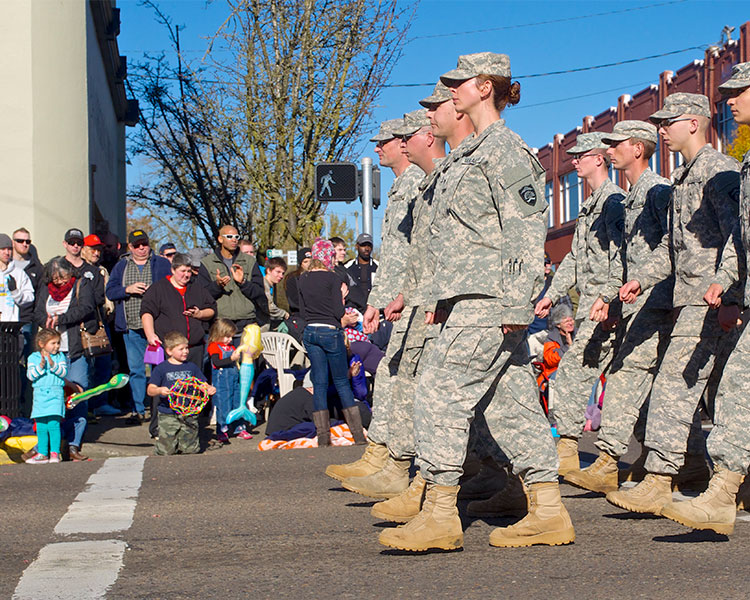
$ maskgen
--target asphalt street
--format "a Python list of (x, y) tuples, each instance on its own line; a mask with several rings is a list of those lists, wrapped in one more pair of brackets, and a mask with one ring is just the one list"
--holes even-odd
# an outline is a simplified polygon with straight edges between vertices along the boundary
[[(132, 443), (111, 441), (107, 452), (89, 462), (54, 465), (10, 465), (0, 467), (0, 548), (0, 598), (226, 598), (677, 598), (747, 598), (747, 550), (750, 537), (750, 515), (742, 513), (732, 537), (690, 531), (666, 519), (626, 513), (608, 504), (602, 497), (563, 484), (563, 497), (576, 528), (577, 540), (570, 546), (501, 549), (488, 546), (490, 529), (513, 521), (464, 518), (465, 546), (461, 551), (412, 555), (379, 546), (377, 536), (386, 525), (368, 514), (373, 501), (349, 492), (322, 473), (327, 463), (354, 460), (362, 451), (357, 447), (257, 452), (257, 438), (195, 456), (150, 457), (144, 427), (121, 432)], [(111, 448), (122, 448), (119, 459)], [(97, 456), (97, 444), (89, 448)]]

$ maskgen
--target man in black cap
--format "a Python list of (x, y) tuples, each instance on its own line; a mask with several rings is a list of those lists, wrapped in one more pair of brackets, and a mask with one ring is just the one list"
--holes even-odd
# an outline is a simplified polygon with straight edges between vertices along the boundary
[(147, 342), (140, 317), (141, 301), (144, 293), (153, 282), (171, 274), (170, 264), (168, 260), (153, 253), (150, 246), (148, 236), (144, 230), (136, 229), (128, 235), (128, 251), (113, 268), (106, 289), (106, 296), (115, 303), (115, 330), (122, 333), (124, 338), (130, 375), (130, 385), (133, 402), (133, 409), (129, 422), (133, 424), (140, 424), (144, 417), (145, 409), (146, 380), (144, 358)]
[(357, 237), (355, 247), (357, 251), (357, 258), (351, 261), (347, 266), (347, 271), (364, 295), (364, 301), (366, 302), (372, 287), (373, 280), (379, 264), (371, 257), (373, 246), (373, 239), (370, 233), (362, 233)]
[(165, 243), (160, 246), (159, 251), (160, 256), (166, 259), (171, 263), (173, 258), (177, 252), (175, 245), (172, 243)]
[(84, 278), (89, 280), (94, 286), (97, 311), (100, 311), (105, 301), (104, 292), (104, 283), (98, 269), (88, 263), (82, 258), (81, 253), (84, 246), (84, 235), (80, 229), (74, 228), (67, 230), (64, 236), (63, 246), (65, 250), (64, 258), (72, 267), (76, 278)]

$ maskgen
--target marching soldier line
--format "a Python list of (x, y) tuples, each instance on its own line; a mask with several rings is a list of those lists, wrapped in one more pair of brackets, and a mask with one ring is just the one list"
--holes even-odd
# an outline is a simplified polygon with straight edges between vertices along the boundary
[[(604, 494), (609, 502), (626, 510), (664, 516), (689, 527), (732, 534), (741, 484), (750, 463), (750, 405), (742, 394), (749, 377), (750, 338), (743, 309), (750, 300), (746, 269), (750, 244), (750, 151), (741, 164), (706, 143), (712, 115), (708, 98), (700, 94), (672, 93), (649, 121), (620, 121), (611, 132), (581, 133), (570, 152), (578, 175), (593, 191), (581, 206), (570, 252), (562, 261), (545, 296), (533, 306), (542, 284), (547, 217), (544, 170), (529, 147), (502, 121), (503, 108), (520, 102), (520, 85), (512, 80), (508, 55), (482, 53), (459, 56), (457, 68), (442, 75), (432, 94), (419, 102), (424, 108), (383, 123), (374, 139), (381, 164), (396, 173), (383, 224), (382, 261), (364, 319), (365, 332), (377, 330), (380, 310), (395, 324), (386, 357), (376, 375), (373, 419), (364, 455), (355, 463), (329, 466), (325, 472), (351, 491), (378, 499), (371, 515), (401, 525), (381, 531), (380, 544), (408, 551), (461, 548), (464, 537), (456, 505), (458, 497), (473, 499), (466, 510), (471, 516), (522, 516), (517, 523), (491, 531), (491, 546), (563, 545), (575, 541), (574, 527), (561, 499), (558, 476), (573, 485)], [(580, 294), (576, 338), (559, 365), (551, 414), (561, 437), (555, 446), (530, 362), (525, 330), (535, 314), (542, 317), (574, 286)], [(607, 378), (596, 462), (582, 470), (577, 450), (590, 390), (603, 372)], [(738, 124), (750, 124), (750, 63), (741, 63), (720, 87)], [(647, 168), (660, 139), (685, 159), (669, 181)], [(631, 435), (643, 444), (643, 455), (626, 471), (619, 471), (617, 460), (626, 452)], [(684, 502), (672, 502), (672, 488), (705, 490), (700, 496)], [(715, 423), (706, 444), (700, 425), (701, 400)], [(609, 181), (609, 165), (623, 172), (630, 186), (627, 193)], [(469, 479), (462, 469), (469, 453), (481, 460), (481, 471)], [(409, 482), (409, 471), (413, 460), (418, 474)]]

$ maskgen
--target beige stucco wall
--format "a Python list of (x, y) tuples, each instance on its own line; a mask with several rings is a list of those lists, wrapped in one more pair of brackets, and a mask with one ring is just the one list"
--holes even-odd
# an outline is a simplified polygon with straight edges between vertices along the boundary
[[(8, 233), (21, 226), (27, 227), (43, 261), (62, 252), (62, 237), (69, 227), (78, 227), (88, 234), (92, 225), (90, 185), (93, 177), (93, 190), (101, 213), (111, 221), (114, 232), (124, 227), (124, 132), (115, 117), (87, 0), (1, 0), (0, 5), (0, 79), (3, 83), (3, 92), (0, 96), (0, 129), (3, 133), (0, 151), (0, 231)], [(91, 164), (98, 166), (92, 175)]]

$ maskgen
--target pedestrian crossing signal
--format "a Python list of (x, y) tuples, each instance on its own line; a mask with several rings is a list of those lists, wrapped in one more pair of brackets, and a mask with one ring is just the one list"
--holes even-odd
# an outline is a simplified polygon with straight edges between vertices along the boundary
[(357, 164), (350, 162), (318, 163), (315, 168), (315, 197), (320, 202), (351, 202), (359, 198), (359, 176)]

